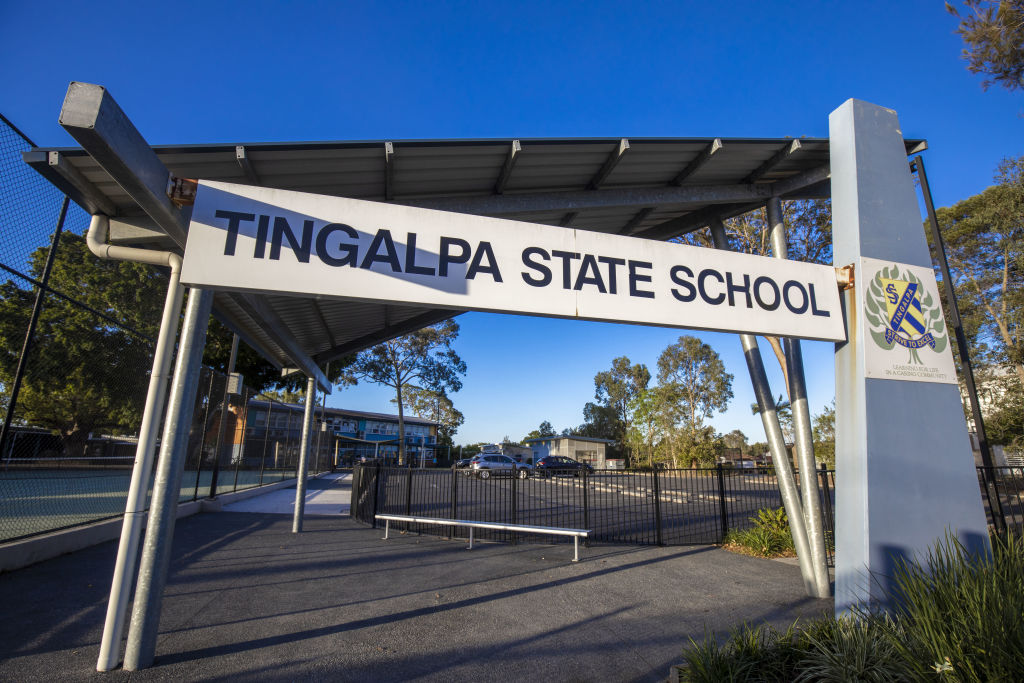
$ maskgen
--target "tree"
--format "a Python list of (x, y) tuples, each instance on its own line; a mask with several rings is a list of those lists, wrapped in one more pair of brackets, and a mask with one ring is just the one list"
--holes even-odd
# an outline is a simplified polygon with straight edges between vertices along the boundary
[(622, 424), (613, 407), (596, 404), (592, 402), (587, 402), (584, 407), (584, 423), (572, 431), (577, 435), (586, 437), (607, 439), (619, 442), (625, 437), (621, 430)]
[(658, 390), (653, 388), (645, 388), (634, 396), (630, 406), (633, 417), (627, 437), (634, 460), (641, 454), (646, 456), (649, 467), (653, 468), (663, 438), (662, 425), (659, 415), (661, 410)]
[(364, 379), (394, 388), (396, 393), (395, 402), (399, 410), (399, 463), (404, 464), (406, 460), (405, 428), (404, 421), (405, 392), (410, 386), (414, 389), (424, 389), (445, 394), (459, 391), (462, 386), (461, 378), (466, 372), (466, 364), (451, 347), (459, 332), (459, 325), (452, 319), (442, 322), (380, 344), (358, 354), (356, 360), (348, 369), (348, 376), (358, 379)]
[[(787, 247), (787, 257), (792, 260), (831, 265), (832, 258), (831, 200), (799, 200), (782, 203), (783, 221), (786, 227)], [(765, 209), (761, 208), (724, 221), (726, 235), (733, 249), (743, 253), (765, 256), (772, 256), (771, 237)], [(780, 337), (771, 335), (762, 335), (771, 348), (780, 367), (789, 394), (787, 363)], [(714, 247), (709, 231), (697, 231), (679, 237), (675, 241), (696, 246)]]
[(937, 216), (945, 243), (953, 286), (957, 296), (965, 332), (971, 343), (971, 359), (983, 365), (1005, 365), (1015, 372), (1020, 383), (1024, 384), (1024, 252), (1024, 157), (1002, 162), (996, 176), (996, 185), (951, 207), (938, 209)]
[(270, 389), (259, 392), (262, 396), (270, 400), (286, 404), (304, 405), (305, 401), (305, 391), (296, 391), (285, 388), (280, 389)]
[(731, 388), (733, 376), (725, 371), (724, 365), (716, 352), (698, 338), (690, 336), (681, 336), (677, 342), (667, 347), (658, 358), (658, 379), (663, 396), (663, 423), (671, 439), (680, 426), (682, 439), (678, 444), (691, 452), (704, 428), (703, 419), (712, 417), (716, 411), (724, 411), (733, 395)]
[(545, 420), (540, 423), (538, 429), (533, 430), (524, 437), (523, 441), (524, 443), (529, 440), (537, 438), (552, 437), (557, 435), (553, 427), (549, 421)]
[(987, 437), (991, 443), (1003, 445), (1007, 450), (1019, 453), (1024, 452), (1024, 390), (1015, 375), (1005, 373), (1002, 377), (991, 379), (986, 385), (992, 392), (995, 402), (986, 413), (984, 420)]
[(724, 446), (731, 449), (735, 449), (740, 451), (741, 455), (745, 455), (749, 453), (747, 436), (740, 429), (735, 429), (722, 437)]
[(438, 436), (437, 445), (454, 446), (453, 438), (458, 429), (465, 421), (463, 414), (455, 408), (451, 399), (443, 392), (409, 386), (404, 392), (405, 408), (419, 417), (433, 421), (437, 424)]
[[(152, 361), (153, 340), (157, 336), (167, 281), (166, 272), (152, 266), (128, 262), (101, 260), (92, 255), (82, 237), (69, 232), (62, 234), (50, 275), (49, 286), (109, 317), (105, 318), (53, 295), (47, 295), (40, 316), (16, 408), (21, 421), (53, 430), (61, 434), (64, 453), (69, 457), (82, 457), (89, 433), (105, 429), (113, 433), (131, 433), (139, 427)], [(35, 294), (10, 280), (0, 284), (0, 380), (6, 389), (12, 383)], [(49, 249), (40, 247), (30, 255), (28, 265), (29, 274), (40, 278)], [(118, 320), (122, 325), (111, 324), (110, 319)]]
[[(592, 415), (601, 417), (606, 424), (605, 433), (601, 438), (610, 438), (621, 444), (625, 443), (626, 437), (631, 425), (631, 401), (642, 391), (646, 389), (651, 377), (649, 370), (642, 364), (631, 364), (628, 357), (622, 356), (614, 359), (610, 370), (597, 373), (594, 378), (596, 406), (588, 403), (585, 409), (585, 417), (588, 409)], [(588, 418), (587, 423), (593, 422)]]
[(963, 56), (968, 62), (968, 69), (971, 73), (982, 74), (987, 77), (982, 81), (982, 87), (987, 90), (994, 82), (1009, 90), (1024, 89), (1024, 3), (1019, 0), (964, 0), (964, 15), (952, 3), (946, 2), (946, 10), (961, 20), (957, 32), (964, 40)]
[(812, 420), (812, 432), (815, 452), (817, 459), (831, 468), (835, 466), (835, 412), (833, 399), (832, 404), (824, 408), (822, 413), (814, 416)]
[[(792, 442), (794, 437), (792, 409), (790, 401), (786, 399), (780, 394), (774, 406), (784, 438), (788, 442)], [(761, 409), (759, 403), (752, 403), (751, 408), (752, 414), (757, 415), (761, 413)]]

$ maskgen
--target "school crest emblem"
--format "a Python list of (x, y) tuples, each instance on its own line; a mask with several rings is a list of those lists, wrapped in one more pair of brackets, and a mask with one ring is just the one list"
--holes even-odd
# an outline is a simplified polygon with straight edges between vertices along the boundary
[(948, 338), (940, 308), (931, 293), (926, 291), (920, 279), (910, 270), (901, 271), (897, 265), (891, 265), (878, 271), (870, 282), (866, 298), (866, 315), (873, 341), (882, 349), (889, 350), (898, 345), (909, 350), (908, 363), (921, 365), (923, 362), (917, 351), (926, 346), (940, 354), (945, 350)]

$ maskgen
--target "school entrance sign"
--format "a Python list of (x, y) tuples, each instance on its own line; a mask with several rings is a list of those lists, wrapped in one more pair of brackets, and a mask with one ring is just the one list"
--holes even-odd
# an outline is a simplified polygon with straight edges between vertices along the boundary
[(461, 310), (476, 310), (841, 341), (846, 338), (833, 267), (545, 225), (205, 180), (199, 184), (182, 269), (182, 282), (190, 286), (359, 300), (392, 301)]

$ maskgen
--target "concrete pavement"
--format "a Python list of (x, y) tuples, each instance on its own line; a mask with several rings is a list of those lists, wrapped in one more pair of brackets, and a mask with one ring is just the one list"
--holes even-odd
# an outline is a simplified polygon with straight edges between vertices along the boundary
[[(668, 547), (596, 546), (582, 551), (583, 562), (571, 563), (571, 545), (509, 545), (484, 542), (469, 552), (463, 541), (408, 534), (381, 541), (382, 533), (339, 515), (309, 517), (302, 534), (290, 534), (290, 517), (276, 512), (219, 512), (179, 520), (154, 667), (145, 671), (98, 674), (94, 670), (116, 545), (113, 541), (1, 576), (0, 680), (25, 681), (79, 680), (138, 681), (224, 680), (297, 681), (479, 681), (494, 678), (512, 681), (662, 681), (689, 638), (702, 639), (705, 627), (721, 634), (743, 620), (785, 627), (795, 619), (830, 612), (832, 602), (804, 597), (798, 567), (736, 555), (708, 546)], [(344, 488), (344, 479), (317, 485)]]

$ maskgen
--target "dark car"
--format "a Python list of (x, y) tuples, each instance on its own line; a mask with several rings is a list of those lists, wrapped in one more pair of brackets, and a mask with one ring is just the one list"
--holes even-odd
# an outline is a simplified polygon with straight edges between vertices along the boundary
[(472, 455), (471, 457), (464, 458), (460, 459), (455, 462), (455, 469), (463, 469), (469, 467), (473, 459)]
[(594, 468), (588, 464), (579, 462), (571, 458), (560, 456), (545, 456), (537, 461), (534, 465), (534, 475), (541, 477), (545, 477), (555, 475), (567, 475), (580, 476), (581, 472), (591, 473), (594, 472)]

